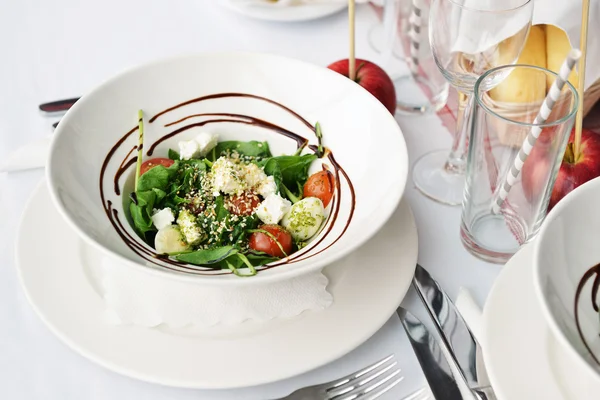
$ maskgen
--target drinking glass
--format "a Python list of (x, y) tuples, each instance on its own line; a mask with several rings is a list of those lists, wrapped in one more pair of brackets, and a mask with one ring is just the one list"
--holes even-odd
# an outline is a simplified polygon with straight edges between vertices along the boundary
[(369, 29), (367, 38), (370, 47), (377, 53), (385, 53), (390, 45), (393, 45), (392, 50), (393, 55), (399, 60), (405, 61), (404, 53), (399, 43), (390, 43), (390, 39), (393, 39), (394, 34), (404, 35), (408, 33), (408, 19), (410, 15), (410, 0), (381, 0), (369, 2), (376, 7), (381, 7), (382, 11), (381, 20)]
[[(380, 49), (381, 57), (380, 64), (390, 76), (395, 86), (397, 105), (397, 111), (404, 114), (415, 115), (439, 111), (447, 102), (449, 85), (437, 67), (432, 54), (427, 35), (429, 16), (429, 1), (423, 0), (385, 0), (383, 4), (383, 23), (377, 26), (382, 26)], [(407, 55), (406, 57), (397, 54)]]
[[(525, 243), (531, 240), (538, 232), (547, 212), (551, 194), (578, 108), (578, 94), (570, 82), (564, 86), (546, 122), (542, 124), (534, 124), (548, 90), (546, 82), (553, 82), (558, 75), (544, 68), (524, 65), (514, 65), (495, 68), (483, 74), (474, 86), (474, 109), (471, 127), (460, 233), (463, 244), (470, 252), (478, 257), (491, 262), (504, 263)], [(541, 132), (520, 170), (515, 165), (515, 160), (525, 142), (531, 143), (527, 137), (532, 128), (536, 126), (542, 128)], [(493, 210), (493, 205), (499, 197), (511, 169), (521, 171), (499, 210)], [(515, 87), (519, 89), (518, 102), (499, 101), (499, 96)]]
[(458, 205), (462, 203), (470, 114), (473, 88), (478, 77), (485, 72), (500, 65), (515, 64), (525, 43), (531, 23), (533, 7), (533, 0), (432, 0), (430, 12), (429, 37), (434, 58), (438, 68), (451, 85), (459, 91), (459, 101), (456, 132), (450, 154), (446, 151), (435, 151), (422, 156), (413, 166), (413, 180), (417, 188), (425, 195), (439, 202), (451, 205)]

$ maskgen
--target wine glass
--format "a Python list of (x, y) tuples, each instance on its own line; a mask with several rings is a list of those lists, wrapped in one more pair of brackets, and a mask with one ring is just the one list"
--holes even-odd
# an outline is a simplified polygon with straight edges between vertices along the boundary
[(526, 41), (531, 23), (533, 8), (533, 0), (432, 0), (430, 12), (429, 35), (432, 50), (436, 64), (446, 79), (458, 92), (459, 101), (456, 132), (450, 154), (445, 150), (428, 153), (417, 160), (413, 168), (413, 180), (417, 188), (425, 195), (439, 202), (451, 205), (459, 205), (463, 202), (464, 178), (465, 172), (473, 88), (478, 77), (488, 70), (498, 66), (514, 64), (517, 60)]

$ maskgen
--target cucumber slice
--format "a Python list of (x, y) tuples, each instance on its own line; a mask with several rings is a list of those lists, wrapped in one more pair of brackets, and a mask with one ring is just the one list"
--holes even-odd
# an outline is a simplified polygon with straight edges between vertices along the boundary
[(183, 252), (189, 250), (189, 246), (184, 240), (179, 227), (175, 225), (170, 225), (163, 228), (158, 231), (155, 237), (155, 248), (158, 254), (170, 254)]
[(300, 241), (304, 241), (315, 235), (318, 231), (325, 219), (325, 212), (323, 204), (320, 199), (312, 197), (307, 197), (294, 204), (283, 218), (281, 224), (285, 229), (289, 231), (293, 238)]

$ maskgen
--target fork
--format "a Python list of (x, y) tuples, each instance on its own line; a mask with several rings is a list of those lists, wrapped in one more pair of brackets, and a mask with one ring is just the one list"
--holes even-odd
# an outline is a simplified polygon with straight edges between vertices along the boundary
[[(333, 381), (300, 389), (278, 400), (359, 400), (376, 399), (391, 389), (404, 379), (395, 359), (393, 354), (373, 364), (347, 376)], [(429, 399), (428, 393), (425, 389), (421, 389), (405, 398), (404, 400), (424, 400)]]

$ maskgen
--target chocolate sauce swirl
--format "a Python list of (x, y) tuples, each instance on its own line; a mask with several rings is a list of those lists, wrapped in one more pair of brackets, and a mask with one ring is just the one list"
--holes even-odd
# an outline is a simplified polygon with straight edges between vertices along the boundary
[(600, 366), (600, 361), (592, 351), (591, 348), (587, 342), (580, 325), (579, 310), (579, 305), (582, 300), (582, 296), (583, 290), (588, 281), (593, 280), (591, 291), (591, 298), (589, 300), (594, 311), (597, 313), (599, 312), (599, 306), (597, 302), (598, 294), (600, 287), (600, 263), (598, 263), (586, 271), (586, 272), (580, 280), (576, 290), (574, 306), (574, 313), (577, 330), (584, 345), (596, 363)]

